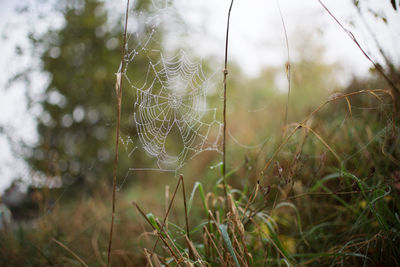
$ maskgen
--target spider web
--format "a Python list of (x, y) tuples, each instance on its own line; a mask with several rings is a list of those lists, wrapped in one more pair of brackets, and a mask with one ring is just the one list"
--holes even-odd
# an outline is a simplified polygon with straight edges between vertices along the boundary
[[(204, 74), (202, 62), (192, 59), (189, 49), (166, 44), (170, 40), (179, 40), (176, 35), (180, 24), (173, 8), (167, 1), (156, 1), (152, 0), (153, 12), (131, 11), (128, 18), (134, 18), (128, 26), (128, 36), (125, 59), (125, 69), (120, 71), (131, 88), (134, 95), (134, 101), (131, 119), (134, 128), (121, 139), (129, 158), (135, 166), (129, 169), (128, 176), (130, 171), (143, 170), (178, 171), (191, 159), (204, 151), (214, 151), (221, 154), (220, 148), (222, 135), (222, 124), (217, 118), (217, 109), (209, 106), (209, 91), (215, 91), (212, 79), (215, 73), (210, 75)], [(161, 33), (165, 37), (162, 44), (159, 39)], [(140, 66), (148, 66), (144, 68)]]
[[(158, 169), (173, 170), (181, 168), (187, 158), (192, 158), (205, 150), (219, 151), (219, 142), (221, 134), (222, 124), (216, 118), (216, 108), (207, 108), (207, 93), (210, 83), (204, 74), (200, 63), (192, 62), (182, 49), (175, 56), (167, 58), (160, 54), (160, 60), (154, 63), (150, 61), (145, 82), (141, 88), (131, 85), (137, 92), (135, 107), (134, 119), (142, 148), (150, 155), (157, 159)], [(168, 150), (168, 140), (169, 136), (173, 141), (180, 142), (181, 148), (178, 153), (172, 154)]]

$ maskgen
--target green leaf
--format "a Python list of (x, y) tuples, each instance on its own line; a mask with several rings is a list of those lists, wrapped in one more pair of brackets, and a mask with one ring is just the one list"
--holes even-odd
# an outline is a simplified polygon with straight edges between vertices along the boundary
[(225, 224), (221, 224), (220, 223), (219, 228), (221, 231), (223, 239), (228, 249), (228, 250), (235, 262), (235, 265), (238, 267), (240, 267), (240, 265), (238, 261), (232, 245), (231, 241), (229, 237), (229, 235), (227, 231), (227, 227)]
[(160, 229), (156, 221), (156, 220), (155, 216), (151, 213), (147, 213), (149, 214), (146, 214), (146, 216), (150, 222), (152, 226), (160, 232)]
[(191, 206), (192, 208), (193, 200), (194, 196), (197, 189), (199, 190), (200, 195), (203, 205), (205, 211), (207, 216), (208, 216), (208, 209), (204, 192), (202, 184), (200, 182), (196, 182), (191, 193), (188, 204), (188, 215), (190, 214)]

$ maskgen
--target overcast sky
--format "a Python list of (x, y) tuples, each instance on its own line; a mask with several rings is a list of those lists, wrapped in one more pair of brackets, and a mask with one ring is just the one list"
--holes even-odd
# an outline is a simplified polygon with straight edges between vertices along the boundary
[[(284, 34), (278, 7), (278, 0), (255, 0), (251, 1), (236, 0), (233, 7), (231, 18), (229, 55), (230, 59), (240, 63), (246, 73), (255, 77), (264, 66), (284, 66), (286, 59), (286, 48)], [(348, 80), (354, 73), (358, 75), (366, 75), (371, 65), (343, 31), (331, 19), (316, 0), (301, 1), (295, 0), (279, 0), (280, 6), (287, 30), (291, 55), (294, 61), (301, 51), (296, 51), (296, 42), (302, 38), (314, 38), (318, 44), (326, 47), (325, 60), (330, 63), (338, 62), (344, 67), (344, 80)], [(25, 109), (24, 92), (21, 88), (15, 87), (8, 91), (3, 88), (9, 74), (16, 65), (11, 63), (14, 50), (13, 44), (18, 40), (23, 40), (26, 27), (13, 27), (13, 22), (15, 18), (13, 11), (16, 1), (6, 1), (0, 0), (0, 28), (2, 36), (8, 35), (8, 40), (1, 40), (0, 47), (2, 54), (0, 61), (0, 126), (13, 133), (14, 139), (34, 140), (36, 135), (33, 121)], [(222, 59), (223, 54), (227, 11), (230, 0), (175, 0), (179, 12), (189, 25), (191, 41), (189, 45), (201, 56), (211, 55)], [(400, 38), (400, 24), (399, 13), (394, 12), (389, 0), (359, 1), (367, 4), (363, 8), (372, 7), (380, 15), (384, 15), (388, 20), (389, 28), (380, 19), (373, 19), (368, 15), (367, 20), (371, 23), (370, 27), (376, 33), (376, 37), (382, 44), (387, 51), (396, 51)], [(364, 26), (359, 18), (351, 0), (326, 0), (324, 2), (344, 25), (352, 31), (366, 49), (379, 61), (379, 56)], [(13, 154), (6, 138), (0, 136), (0, 192), (6, 187), (13, 176), (26, 173), (26, 167)], [(399, 63), (399, 54), (394, 52), (391, 56)], [(121, 11), (124, 7), (124, 1), (120, 1)], [(117, 5), (117, 0), (111, 5)]]
[[(246, 72), (250, 74), (256, 74), (265, 65), (283, 65), (286, 60), (286, 49), (283, 29), (278, 7), (278, 1), (274, 0), (267, 1), (263, 0), (244, 1), (235, 0), (231, 16), (230, 41), (230, 56), (240, 62)], [(287, 29), (290, 47), (293, 54), (300, 51), (295, 51), (296, 42), (300, 39), (314, 37), (318, 43), (326, 46), (326, 60), (333, 62), (339, 61), (350, 70), (359, 74), (365, 74), (370, 64), (350, 39), (327, 14), (317, 0), (300, 1), (296, 0), (278, 0)], [(191, 21), (197, 30), (203, 29), (212, 35), (206, 39), (201, 36), (196, 44), (206, 44), (202, 47), (206, 50), (211, 48), (215, 51), (220, 51), (224, 49), (223, 39), (225, 35), (226, 14), (230, 1), (219, 1), (211, 0), (197, 1), (180, 0), (179, 4), (187, 21)], [(399, 14), (394, 12), (389, 0), (370, 1), (365, 0), (360, 2), (368, 4), (362, 6), (364, 10), (369, 7), (388, 18), (388, 23), (394, 27), (387, 28), (381, 20), (371, 19), (371, 15), (367, 17), (377, 37), (388, 50), (398, 50), (397, 46), (400, 34), (400, 19)], [(365, 28), (359, 18), (351, 0), (327, 0), (323, 1), (339, 20), (353, 32), (366, 49), (371, 50), (372, 55), (378, 55), (366, 33)], [(351, 27), (349, 23), (353, 23), (358, 27)]]

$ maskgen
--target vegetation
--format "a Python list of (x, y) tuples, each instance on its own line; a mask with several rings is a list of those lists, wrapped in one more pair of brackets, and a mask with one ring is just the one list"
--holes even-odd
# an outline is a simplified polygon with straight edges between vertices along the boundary
[[(317, 55), (313, 60), (302, 58), (288, 65), (293, 74), (287, 125), (285, 119), (287, 95), (276, 92), (274, 83), (278, 70), (271, 67), (255, 78), (247, 78), (236, 65), (230, 66), (228, 78), (227, 127), (236, 134), (236, 138), (227, 137), (226, 174), (224, 178), (219, 158), (201, 154), (182, 169), (179, 179), (163, 179), (139, 174), (135, 181), (118, 190), (111, 262), (112, 266), (293, 266), (297, 265), (400, 266), (400, 133), (395, 90), (400, 87), (399, 69), (392, 65), (386, 78), (375, 68), (368, 79), (355, 79), (347, 86), (341, 89), (334, 79), (336, 66), (323, 63)], [(99, 35), (93, 34), (106, 19), (105, 13), (99, 12), (100, 2), (88, 0), (79, 13), (68, 5), (64, 14), (66, 22), (64, 28), (43, 37), (47, 48), (42, 56), (44, 71), (50, 72), (52, 77), (42, 104), (48, 119), (39, 118), (38, 131), (42, 138), (28, 159), (31, 166), (50, 177), (62, 175), (65, 186), (58, 189), (36, 188), (37, 217), (0, 232), (0, 265), (27, 266), (42, 266), (77, 265), (102, 266), (107, 265), (111, 204), (113, 200), (110, 187), (112, 166), (111, 157), (84, 173), (86, 184), (78, 184), (81, 190), (63, 198), (68, 189), (68, 175), (75, 178), (94, 161), (101, 160), (102, 151), (112, 152), (115, 136), (115, 100), (110, 101), (115, 80), (109, 74), (114, 72), (120, 61), (119, 46), (106, 50), (106, 42), (123, 34), (113, 29)], [(128, 101), (134, 96), (124, 92), (121, 114), (132, 112)], [(135, 131), (128, 118), (123, 117), (121, 129)], [(129, 166), (129, 157), (122, 157), (119, 166), (123, 173)], [(102, 138), (97, 138), (97, 129), (109, 124)], [(262, 143), (248, 148), (235, 139), (248, 144), (257, 139)], [(137, 70), (146, 67), (145, 60), (138, 59)], [(328, 89), (335, 89), (335, 93), (328, 97)], [(69, 162), (65, 168), (59, 165), (61, 161)], [(266, 104), (262, 99), (274, 99)], [(396, 88), (387, 84), (388, 78)], [(73, 161), (78, 164), (74, 172)]]
[[(95, 187), (99, 179), (106, 179), (112, 175), (113, 151), (115, 136), (114, 106), (116, 101), (114, 88), (115, 76), (110, 74), (115, 73), (120, 61), (121, 34), (122, 35), (121, 25), (110, 23), (109, 15), (102, 2), (93, 0), (62, 2), (57, 4), (58, 12), (63, 15), (64, 22), (62, 27), (58, 29), (53, 29), (44, 34), (32, 33), (30, 38), (34, 51), (40, 55), (42, 71), (50, 77), (41, 99), (31, 100), (40, 105), (43, 111), (37, 118), (37, 129), (40, 139), (25, 156), (27, 161), (33, 169), (49, 177), (61, 177), (63, 183), (70, 184), (79, 188), (83, 183), (85, 188)], [(123, 116), (122, 126), (124, 130), (134, 134), (135, 128), (127, 116)], [(142, 58), (138, 58), (138, 63), (131, 67), (132, 77), (136, 77), (138, 71), (146, 64)], [(138, 8), (144, 11), (149, 1), (138, 1), (133, 9)], [(122, 113), (126, 114), (130, 112), (131, 107), (129, 102), (124, 102)], [(129, 160), (126, 156), (120, 163), (122, 169), (127, 169), (129, 165)], [(28, 76), (29, 71), (23, 69), (20, 79)], [(126, 95), (127, 100), (132, 98), (133, 93), (127, 90)]]

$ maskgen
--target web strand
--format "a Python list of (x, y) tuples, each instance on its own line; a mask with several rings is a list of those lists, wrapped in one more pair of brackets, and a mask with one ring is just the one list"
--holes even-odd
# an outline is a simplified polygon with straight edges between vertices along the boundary
[[(172, 57), (165, 57), (159, 52), (159, 61), (153, 62), (148, 56), (149, 62), (145, 79), (142, 86), (136, 86), (127, 78), (128, 82), (136, 92), (134, 119), (141, 147), (148, 155), (157, 160), (157, 170), (165, 170), (174, 171), (182, 167), (186, 161), (204, 151), (216, 151), (220, 153), (220, 139), (222, 124), (216, 117), (216, 108), (208, 108), (207, 95), (210, 84), (203, 71), (201, 64), (190, 60), (184, 51), (182, 49)], [(168, 144), (168, 138), (180, 143), (181, 149), (176, 153), (171, 153)], [(136, 49), (129, 54), (129, 61), (137, 54)], [(139, 170), (153, 170), (153, 168), (140, 168)]]

